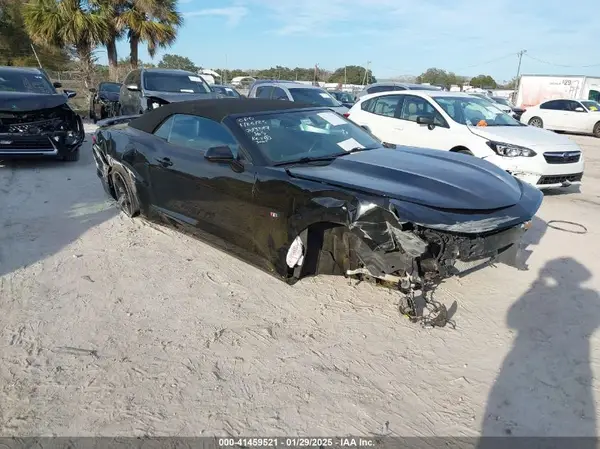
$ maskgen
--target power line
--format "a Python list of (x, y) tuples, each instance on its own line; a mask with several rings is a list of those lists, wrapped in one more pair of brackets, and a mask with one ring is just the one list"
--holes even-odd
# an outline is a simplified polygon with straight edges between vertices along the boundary
[(528, 54), (524, 55), (533, 60), (549, 65), (558, 66), (556, 67), (577, 68), (585, 68), (596, 67), (600, 67), (600, 64), (584, 65), (580, 66), (572, 65), (558, 64), (543, 60), (532, 56)]
[(490, 63), (506, 59), (515, 55), (515, 54), (516, 53), (512, 52), (510, 53), (500, 57), (496, 58), (483, 62), (464, 67), (456, 71), (458, 72), (471, 68), (477, 67), (483, 65), (490, 64)]

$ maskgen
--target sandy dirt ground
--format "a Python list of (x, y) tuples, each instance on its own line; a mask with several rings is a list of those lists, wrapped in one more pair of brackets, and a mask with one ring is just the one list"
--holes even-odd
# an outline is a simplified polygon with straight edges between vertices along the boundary
[[(116, 436), (147, 435), (365, 435), (382, 434), (420, 436), (531, 435), (597, 435), (596, 397), (600, 391), (600, 293), (600, 152), (600, 138), (572, 137), (582, 145), (588, 163), (582, 189), (548, 194), (528, 238), (528, 272), (503, 266), (487, 268), (462, 279), (450, 279), (437, 291), (436, 299), (448, 305), (457, 301), (456, 328), (424, 329), (398, 314), (398, 293), (336, 277), (309, 278), (292, 287), (230, 256), (192, 238), (121, 215), (105, 195), (96, 176), (88, 141), (78, 163), (46, 162), (11, 163), (0, 168), (0, 435)], [(571, 220), (587, 227), (587, 235), (555, 229), (552, 220)]]

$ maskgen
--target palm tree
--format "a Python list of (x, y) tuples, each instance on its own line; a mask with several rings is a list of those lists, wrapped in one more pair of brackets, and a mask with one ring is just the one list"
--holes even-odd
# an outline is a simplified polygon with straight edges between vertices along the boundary
[[(96, 2), (81, 0), (30, 0), (23, 9), (23, 16), (26, 28), (33, 41), (64, 47), (72, 47), (81, 63), (88, 69), (93, 65), (93, 51), (97, 45), (104, 42), (108, 39), (110, 28), (110, 18), (113, 10), (109, 7), (99, 8)], [(89, 88), (91, 84), (91, 76), (92, 70), (86, 70), (87, 75), (85, 81)]]
[(133, 69), (138, 67), (138, 47), (140, 42), (146, 42), (149, 55), (153, 58), (157, 49), (169, 47), (175, 40), (178, 28), (182, 25), (183, 21), (181, 14), (176, 10), (176, 0), (128, 0), (123, 2), (125, 7), (120, 11), (117, 21), (117, 30), (126, 31), (130, 46), (130, 63)]

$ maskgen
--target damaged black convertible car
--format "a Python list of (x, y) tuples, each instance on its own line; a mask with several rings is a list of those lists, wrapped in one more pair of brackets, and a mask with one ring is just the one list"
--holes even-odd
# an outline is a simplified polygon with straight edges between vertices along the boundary
[(56, 88), (61, 87), (59, 83), (52, 84), (46, 74), (40, 69), (30, 68), (0, 67), (0, 159), (30, 157), (50, 157), (70, 161), (78, 160), (80, 147), (83, 142), (85, 135), (82, 120), (67, 104), (68, 99), (74, 96), (75, 92), (66, 90), (62, 93), (57, 92)]
[(109, 119), (95, 132), (93, 148), (99, 176), (105, 189), (128, 216), (143, 215), (189, 232), (269, 271), (291, 284), (304, 277), (323, 273), (364, 277), (397, 287), (406, 294), (490, 259), (512, 264), (520, 241), (542, 201), (541, 192), (509, 175), (494, 165), (467, 155), (412, 148), (391, 148), (332, 110), (279, 101), (223, 99), (174, 103), (149, 112), (126, 123), (111, 124)]

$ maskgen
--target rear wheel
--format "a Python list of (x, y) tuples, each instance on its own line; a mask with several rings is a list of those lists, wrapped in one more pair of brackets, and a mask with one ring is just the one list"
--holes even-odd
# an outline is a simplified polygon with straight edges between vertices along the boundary
[(600, 138), (600, 122), (598, 122), (594, 127), (593, 132), (594, 136)]
[(112, 174), (112, 181), (114, 189), (115, 197), (118, 206), (123, 213), (132, 218), (139, 214), (139, 208), (137, 200), (133, 194), (133, 190), (127, 181), (125, 176), (119, 171), (114, 171)]
[(534, 117), (530, 119), (528, 123), (529, 125), (534, 127), (543, 128), (543, 121), (541, 118), (537, 117)]

